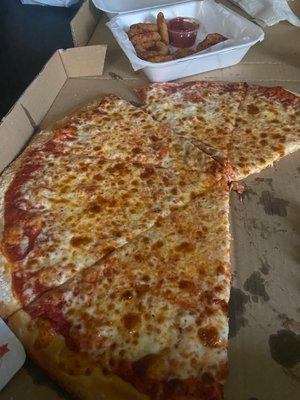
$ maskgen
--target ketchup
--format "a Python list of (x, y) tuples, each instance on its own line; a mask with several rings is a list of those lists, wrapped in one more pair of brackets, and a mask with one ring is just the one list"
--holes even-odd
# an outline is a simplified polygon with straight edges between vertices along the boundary
[(177, 17), (168, 21), (168, 28), (170, 43), (172, 46), (180, 48), (185, 48), (193, 46), (195, 42), (199, 25), (196, 19), (185, 17)]

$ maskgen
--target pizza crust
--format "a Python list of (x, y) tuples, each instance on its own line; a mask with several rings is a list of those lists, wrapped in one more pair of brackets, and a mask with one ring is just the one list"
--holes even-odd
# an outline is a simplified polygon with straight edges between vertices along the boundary
[(150, 398), (140, 393), (130, 385), (115, 375), (104, 375), (100, 368), (91, 364), (88, 366), (89, 372), (85, 374), (71, 374), (66, 372), (61, 366), (60, 354), (66, 354), (71, 365), (76, 365), (82, 363), (82, 355), (68, 349), (63, 338), (60, 334), (55, 332), (51, 333), (51, 339), (46, 346), (36, 346), (36, 341), (39, 334), (39, 328), (34, 325), (30, 316), (25, 311), (21, 310), (9, 318), (8, 323), (9, 326), (22, 342), (30, 358), (36, 363), (55, 381), (77, 399), (92, 400), (146, 400)]
[[(52, 137), (52, 132), (46, 130), (36, 134), (26, 148), (3, 172), (0, 177), (0, 250), (1, 248), (1, 243), (3, 235), (4, 223), (4, 197), (7, 189), (17, 173), (22, 166), (24, 161), (29, 153), (30, 152), (40, 145), (44, 143)], [(21, 308), (21, 304), (14, 295), (11, 284), (11, 275), (9, 267), (5, 257), (0, 253), (0, 316), (5, 319), (14, 312)]]

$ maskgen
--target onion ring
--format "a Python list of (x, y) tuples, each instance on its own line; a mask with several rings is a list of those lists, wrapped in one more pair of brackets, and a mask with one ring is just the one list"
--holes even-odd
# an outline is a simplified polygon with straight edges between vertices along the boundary
[(148, 33), (138, 34), (134, 36), (130, 39), (132, 43), (134, 46), (146, 43), (152, 41), (160, 41), (161, 39), (161, 37), (159, 33), (157, 32), (146, 32)]
[(155, 23), (138, 23), (130, 26), (130, 28), (127, 34), (128, 34), (129, 38), (132, 38), (133, 36), (147, 32), (156, 32), (158, 31), (157, 24)]
[(203, 41), (198, 44), (196, 49), (198, 53), (199, 52), (202, 51), (216, 44), (224, 41), (228, 39), (227, 38), (220, 34), (216, 33), (211, 33), (213, 34), (208, 34)]
[(183, 49), (178, 49), (174, 54), (173, 52), (173, 56), (177, 59), (183, 58), (191, 55), (195, 53), (196, 52), (192, 49), (188, 48), (181, 48)]
[(149, 57), (162, 56), (168, 55), (169, 51), (169, 49), (167, 45), (160, 41), (156, 42), (149, 42), (142, 45), (136, 45), (135, 48), (139, 57), (143, 59), (148, 59)]
[(173, 55), (169, 54), (170, 55), (158, 55), (151, 57), (147, 58), (147, 61), (154, 62), (152, 63), (164, 62), (174, 60), (174, 59)]
[(162, 42), (166, 44), (167, 46), (169, 43), (169, 37), (167, 24), (163, 13), (161, 12), (159, 12), (157, 16), (157, 23), (158, 31), (161, 37)]
[(160, 43), (161, 42), (152, 41), (148, 41), (150, 42), (142, 43), (138, 43), (138, 44), (134, 46), (136, 51), (139, 53), (141, 53), (145, 51), (146, 51), (154, 46), (155, 46), (156, 43)]

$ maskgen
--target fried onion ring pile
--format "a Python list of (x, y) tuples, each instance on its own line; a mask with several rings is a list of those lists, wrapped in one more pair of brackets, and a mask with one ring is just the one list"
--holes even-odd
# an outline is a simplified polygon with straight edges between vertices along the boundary
[(129, 30), (127, 33), (130, 40), (134, 47), (139, 58), (152, 62), (163, 62), (173, 60), (174, 58), (171, 54), (168, 46), (169, 42), (168, 30), (166, 22), (163, 13), (160, 12), (157, 17), (157, 23), (139, 23), (131, 25)]
[(156, 23), (136, 23), (130, 26), (128, 33), (127, 31), (128, 36), (136, 51), (138, 57), (144, 60), (156, 63), (169, 61), (187, 57), (202, 51), (220, 42), (227, 40), (227, 38), (220, 34), (216, 33), (208, 34), (202, 42), (198, 43), (196, 50), (189, 48), (184, 48), (176, 50), (173, 54), (170, 53), (169, 44), (169, 36), (167, 23), (163, 13), (159, 12), (157, 16)]

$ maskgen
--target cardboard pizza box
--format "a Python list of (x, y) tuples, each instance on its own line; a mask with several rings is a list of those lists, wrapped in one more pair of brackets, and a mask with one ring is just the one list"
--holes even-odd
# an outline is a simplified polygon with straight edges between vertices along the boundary
[[(300, 318), (299, 277), (300, 249), (300, 152), (297, 152), (257, 175), (252, 176), (246, 180), (247, 190), (241, 198), (235, 192), (231, 193), (232, 262), (233, 274), (230, 308), (230, 328), (229, 355), (230, 373), (226, 388), (226, 400), (298, 400), (300, 393)], [(0, 172), (22, 151), (36, 132), (91, 100), (108, 93), (114, 93), (133, 100), (130, 88), (146, 83), (147, 79), (142, 72), (133, 72), (127, 59), (105, 26), (108, 17), (98, 11), (86, 0), (71, 24), (76, 48), (56, 51), (40, 73), (26, 90), (0, 124)], [(239, 65), (198, 75), (192, 79), (242, 81), (269, 86), (280, 85), (294, 92), (300, 92), (300, 72), (299, 68), (300, 50), (300, 30), (284, 22), (265, 30), (266, 36), (265, 41), (253, 47)], [(0, 400), (40, 399), (51, 400), (71, 398), (48, 378), (42, 370), (27, 359), (26, 363), (0, 393)], [(293, 1), (294, 12), (300, 15), (300, 4)], [(226, 5), (245, 15), (235, 7), (224, 1)]]

